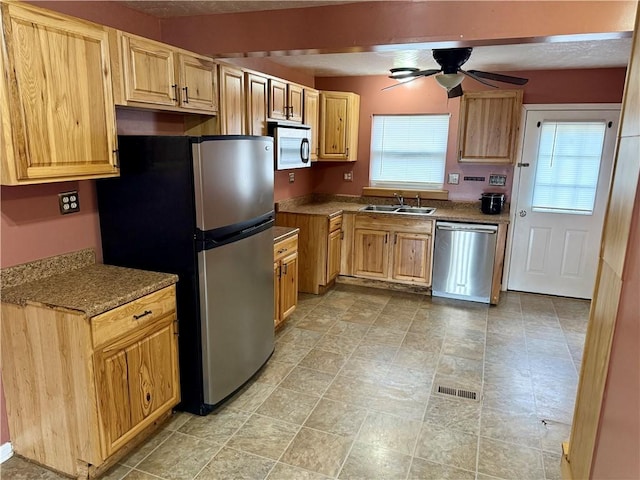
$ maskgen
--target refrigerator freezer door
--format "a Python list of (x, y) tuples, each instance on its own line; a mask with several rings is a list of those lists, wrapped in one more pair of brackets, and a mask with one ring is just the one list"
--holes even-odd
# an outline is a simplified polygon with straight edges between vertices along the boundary
[(197, 227), (204, 231), (239, 223), (258, 217), (274, 209), (273, 189), (274, 175), (273, 139), (269, 137), (246, 137), (221, 136), (219, 137), (203, 137), (192, 145), (193, 153)]
[(200, 278), (204, 403), (211, 405), (216, 404), (232, 393), (249, 379), (267, 360), (273, 351), (274, 337), (273, 312), (274, 308), (273, 279), (273, 232), (270, 228), (257, 234), (223, 246), (203, 251), (198, 254)]

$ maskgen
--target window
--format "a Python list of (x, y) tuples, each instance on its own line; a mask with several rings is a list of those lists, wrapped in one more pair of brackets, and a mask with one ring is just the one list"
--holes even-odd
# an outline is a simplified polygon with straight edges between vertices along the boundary
[(398, 187), (428, 189), (443, 189), (449, 121), (449, 114), (434, 115), (374, 115), (372, 128), (370, 166), (370, 185), (382, 187)]
[(541, 127), (532, 206), (533, 211), (553, 213), (564, 213), (589, 215), (593, 213), (606, 127), (606, 122), (544, 122)]

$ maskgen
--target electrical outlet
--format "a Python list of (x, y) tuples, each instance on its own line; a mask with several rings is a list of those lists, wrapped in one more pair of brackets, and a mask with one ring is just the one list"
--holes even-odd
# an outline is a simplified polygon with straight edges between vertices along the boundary
[(459, 173), (449, 173), (448, 176), (448, 184), (455, 184), (455, 185), (459, 184)]
[(344, 181), (347, 181), (352, 182), (353, 180), (353, 173), (351, 172), (344, 172), (343, 177)]
[(294, 183), (295, 179), (295, 174), (294, 172), (290, 172), (289, 175), (289, 183)]
[(506, 184), (506, 175), (496, 174), (490, 174), (489, 179), (489, 185), (496, 186), (505, 186)]
[(77, 212), (80, 210), (78, 191), (71, 191), (58, 194), (59, 198), (59, 206), (61, 214), (67, 214)]

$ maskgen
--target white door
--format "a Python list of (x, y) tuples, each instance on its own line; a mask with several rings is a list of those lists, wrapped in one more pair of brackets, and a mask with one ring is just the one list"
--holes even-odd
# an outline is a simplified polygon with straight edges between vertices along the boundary
[(511, 203), (514, 221), (508, 285), (507, 289), (580, 298), (591, 298), (595, 280), (605, 210), (608, 196), (620, 110), (595, 110), (529, 110), (526, 114), (522, 159), (516, 168), (516, 173), (519, 177), (517, 194)]

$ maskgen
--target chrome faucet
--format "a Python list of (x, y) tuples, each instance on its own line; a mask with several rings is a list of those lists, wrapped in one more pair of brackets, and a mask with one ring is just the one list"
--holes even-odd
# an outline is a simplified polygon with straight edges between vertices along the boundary
[(421, 206), (421, 199), (419, 194), (416, 195), (417, 204), (417, 208), (420, 208)]
[(394, 196), (397, 200), (398, 201), (400, 206), (404, 206), (404, 199), (402, 195), (398, 195), (397, 193), (393, 193)]

